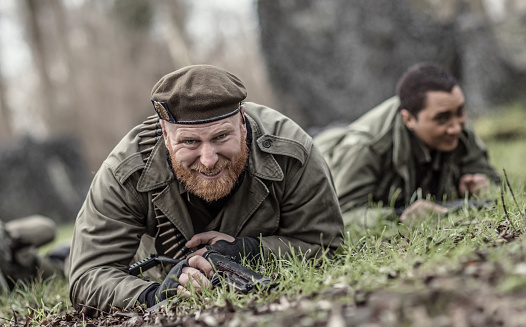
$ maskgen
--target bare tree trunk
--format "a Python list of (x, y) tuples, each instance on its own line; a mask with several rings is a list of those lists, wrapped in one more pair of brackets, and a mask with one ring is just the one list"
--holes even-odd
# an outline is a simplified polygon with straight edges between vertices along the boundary
[(12, 129), (10, 123), (11, 120), (10, 109), (7, 103), (5, 85), (1, 67), (1, 61), (0, 64), (0, 144), (6, 143), (12, 139), (13, 135)]
[(193, 64), (189, 55), (187, 44), (184, 39), (184, 34), (182, 31), (182, 27), (184, 26), (184, 22), (180, 21), (185, 17), (180, 13), (184, 10), (184, 6), (178, 1), (163, 1), (161, 2), (156, 2), (156, 9), (160, 17), (160, 21), (163, 22), (163, 37), (168, 48), (175, 67), (181, 67)]
[(63, 61), (67, 71), (67, 77), (60, 87), (62, 91), (61, 93), (67, 96), (67, 97), (60, 113), (60, 119), (56, 117), (55, 121), (61, 125), (53, 124), (52, 128), (56, 131), (65, 131), (77, 130), (73, 126), (78, 124), (79, 97), (78, 93), (79, 87), (76, 70), (75, 62), (68, 36), (69, 31), (66, 12), (62, 0), (49, 0), (55, 21), (56, 35), (58, 40), (57, 49)]
[(40, 84), (40, 97), (38, 104), (42, 116), (47, 126), (54, 120), (55, 116), (54, 112), (56, 107), (54, 101), (54, 89), (48, 72), (46, 68), (48, 62), (44, 46), (42, 33), (38, 21), (39, 6), (43, 3), (36, 0), (24, 0), (25, 7), (23, 5), (26, 15), (26, 31), (28, 36), (29, 44)]

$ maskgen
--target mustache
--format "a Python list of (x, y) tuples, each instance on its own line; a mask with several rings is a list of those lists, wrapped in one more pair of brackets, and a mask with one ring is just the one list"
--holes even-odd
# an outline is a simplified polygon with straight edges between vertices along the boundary
[(216, 174), (220, 172), (222, 170), (231, 166), (231, 161), (230, 161), (223, 157), (219, 157), (217, 162), (216, 163), (213, 167), (209, 168), (202, 164), (201, 162), (197, 161), (190, 166), (189, 168), (198, 172), (211, 175), (212, 174)]

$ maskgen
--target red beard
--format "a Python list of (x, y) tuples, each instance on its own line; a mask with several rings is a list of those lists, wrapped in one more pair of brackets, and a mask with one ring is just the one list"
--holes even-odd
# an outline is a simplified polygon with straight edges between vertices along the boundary
[[(240, 175), (244, 169), (247, 161), (249, 152), (244, 135), (241, 136), (241, 151), (232, 161), (220, 155), (214, 167), (208, 168), (203, 165), (198, 161), (194, 162), (189, 168), (180, 165), (175, 159), (171, 152), (170, 157), (174, 171), (179, 181), (183, 183), (188, 191), (208, 202), (217, 200), (229, 194), (234, 187)], [(196, 172), (213, 175), (224, 169), (225, 171), (219, 178), (213, 179), (205, 179)]]

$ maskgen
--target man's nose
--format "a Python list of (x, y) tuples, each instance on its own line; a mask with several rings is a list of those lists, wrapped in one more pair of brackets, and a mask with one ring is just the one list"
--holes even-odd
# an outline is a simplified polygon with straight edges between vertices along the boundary
[(451, 135), (456, 135), (460, 134), (464, 125), (464, 119), (462, 118), (456, 118), (458, 119), (454, 119), (453, 123), (449, 126), (447, 132)]
[(200, 159), (201, 164), (208, 168), (213, 168), (217, 161), (218, 161), (218, 157), (217, 152), (214, 146), (210, 144), (205, 142), (202, 146), (201, 150)]

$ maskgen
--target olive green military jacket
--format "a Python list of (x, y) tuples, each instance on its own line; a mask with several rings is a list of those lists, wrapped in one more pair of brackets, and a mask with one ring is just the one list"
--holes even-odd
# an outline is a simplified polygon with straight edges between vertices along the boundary
[[(160, 212), (189, 240), (195, 233), (192, 221), (206, 214), (198, 210), (190, 211), (184, 200), (189, 196), (183, 185), (176, 179), (168, 163), (167, 152), (162, 136), (156, 143), (147, 162), (143, 160), (139, 148), (141, 125), (126, 135), (111, 153), (95, 176), (85, 201), (76, 221), (71, 251), (70, 296), (75, 307), (91, 314), (88, 306), (108, 311), (111, 307), (128, 308), (135, 306), (138, 296), (152, 283), (127, 274), (128, 265), (135, 260), (153, 252), (163, 255), (167, 250), (154, 241), (161, 236), (158, 231), (156, 214)], [(312, 257), (321, 249), (333, 250), (340, 245), (343, 225), (341, 214), (329, 169), (319, 151), (313, 146), (312, 139), (294, 122), (272, 109), (252, 103), (246, 103), (246, 115), (252, 129), (252, 140), (248, 167), (240, 187), (207, 226), (205, 230), (214, 230), (236, 237), (243, 236), (260, 237), (264, 255), (290, 253), (291, 248)]]
[[(316, 137), (314, 141), (327, 161), (332, 172), (345, 224), (355, 224), (369, 226), (381, 219), (394, 218), (394, 208), (406, 207), (418, 199), (415, 163), (410, 132), (405, 126), (399, 113), (399, 99), (394, 97), (387, 100), (346, 127), (328, 130)], [(455, 199), (457, 195), (460, 177), (465, 174), (484, 173), (494, 182), (499, 183), (499, 176), (489, 164), (485, 144), (466, 126), (460, 136), (459, 146), (446, 156), (445, 162), (440, 166), (440, 175), (436, 199)]]

